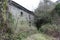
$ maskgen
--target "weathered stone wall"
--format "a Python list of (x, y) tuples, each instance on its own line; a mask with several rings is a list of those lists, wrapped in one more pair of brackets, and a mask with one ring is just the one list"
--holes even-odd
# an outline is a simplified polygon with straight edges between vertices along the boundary
[[(14, 6), (14, 5), (9, 5), (9, 9), (11, 13), (12, 13), (14, 20), (14, 26), (13, 27), (14, 30), (18, 29), (18, 30), (20, 30), (20, 28), (22, 28), (22, 27), (29, 27), (29, 26), (31, 27), (34, 26), (33, 22), (34, 23), (34, 15), (30, 14), (20, 9), (18, 9), (17, 7)], [(21, 11), (23, 14), (21, 15)], [(14, 29), (15, 27), (16, 29)], [(19, 28), (19, 29), (18, 28)], [(18, 32), (18, 31), (17, 31)]]

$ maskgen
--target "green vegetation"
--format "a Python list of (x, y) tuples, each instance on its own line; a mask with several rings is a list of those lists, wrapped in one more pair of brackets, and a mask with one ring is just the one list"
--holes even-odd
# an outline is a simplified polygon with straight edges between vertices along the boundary
[(57, 31), (58, 33), (59, 29), (59, 25), (58, 27), (56, 24), (46, 24), (44, 25), (40, 28), (41, 33), (42, 32), (47, 33), (48, 32), (49, 34), (49, 30), (51, 32), (54, 31), (52, 32)]
[(0, 32), (1, 36), (0, 34), (0, 40), (10, 40), (11, 37), (10, 37), (12, 33), (12, 31), (10, 27), (11, 26), (9, 26), (11, 21), (9, 22), (8, 18), (12, 20), (12, 19), (7, 16), (10, 15), (12, 17), (8, 11), (8, 5), (7, 7), (8, 1), (9, 0), (0, 0), (0, 19), (1, 17), (0, 22)]
[(56, 39), (52, 37), (41, 33), (37, 34), (35, 34), (30, 36), (26, 39), (24, 40), (54, 40)]
[[(39, 17), (35, 20), (38, 20), (36, 21), (38, 26), (35, 27), (39, 28), (38, 31), (45, 34), (55, 37), (58, 37), (59, 39), (58, 35), (60, 35), (59, 31), (60, 32), (59, 28), (60, 30), (60, 3), (55, 4), (57, 3), (53, 4), (55, 3), (53, 3), (49, 0), (44, 0), (44, 6), (42, 1), (42, 4), (39, 4), (38, 8), (35, 10), (35, 14)], [(52, 3), (48, 5), (49, 2), (50, 2)], [(43, 19), (42, 21), (40, 20)]]
[[(57, 40), (55, 39), (60, 37), (59, 34), (60, 36), (60, 23), (59, 25), (58, 20), (55, 19), (59, 19), (60, 16), (60, 3), (57, 4), (57, 5), (54, 3), (53, 3), (49, 0), (43, 0), (44, 2), (43, 1), (44, 5), (43, 4), (39, 4), (39, 6), (35, 11), (35, 12), (38, 17), (36, 20), (37, 20), (36, 23), (37, 24), (36, 27), (32, 26), (29, 26), (29, 23), (27, 21), (23, 21), (23, 20), (20, 22), (16, 22), (16, 21), (13, 17), (12, 13), (10, 12), (9, 11), (7, 15), (8, 8), (7, 10), (7, 4), (8, 4), (7, 0), (3, 0), (3, 3), (1, 0), (1, 3), (0, 8), (1, 6), (0, 11), (1, 14), (0, 15), (1, 20), (0, 18), (0, 33), (1, 31), (0, 35), (1, 33), (0, 40)], [(49, 3), (50, 2), (53, 4), (48, 5), (47, 3)], [(18, 17), (17, 21), (21, 20), (19, 18)], [(56, 7), (54, 6), (56, 5)], [(52, 22), (56, 22), (54, 23)], [(2, 7), (2, 5), (3, 5), (3, 6)], [(41, 6), (42, 6), (42, 7), (41, 8)], [(57, 16), (56, 17), (56, 15), (57, 15)], [(57, 25), (56, 23), (57, 22)], [(37, 31), (37, 29), (38, 29), (38, 30)], [(60, 20), (59, 20), (59, 21), (60, 21)]]
[(57, 14), (58, 12), (59, 17), (60, 15), (60, 3), (58, 3), (55, 8), (56, 9), (54, 9)]

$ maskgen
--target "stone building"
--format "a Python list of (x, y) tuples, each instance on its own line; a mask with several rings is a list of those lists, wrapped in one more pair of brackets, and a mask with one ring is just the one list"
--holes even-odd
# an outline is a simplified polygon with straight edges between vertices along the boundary
[(16, 31), (16, 29), (20, 30), (17, 28), (22, 27), (30, 27), (34, 26), (34, 18), (35, 14), (31, 11), (30, 11), (22, 6), (13, 1), (9, 1), (8, 7), (10, 12), (11, 12), (11, 13), (13, 17), (14, 21), (13, 28), (14, 26)]

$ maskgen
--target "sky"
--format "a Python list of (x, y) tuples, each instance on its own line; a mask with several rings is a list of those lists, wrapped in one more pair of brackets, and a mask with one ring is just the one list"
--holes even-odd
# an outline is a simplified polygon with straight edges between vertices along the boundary
[[(33, 10), (36, 9), (38, 7), (39, 3), (41, 0), (12, 0), (14, 1), (26, 8), (31, 11), (35, 11)], [(54, 2), (58, 0), (50, 0)]]

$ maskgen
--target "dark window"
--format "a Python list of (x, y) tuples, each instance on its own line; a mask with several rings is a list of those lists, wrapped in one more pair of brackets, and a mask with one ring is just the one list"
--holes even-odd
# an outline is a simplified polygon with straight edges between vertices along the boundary
[(23, 16), (23, 12), (21, 12), (21, 16)]
[(29, 19), (31, 19), (30, 15), (29, 14)]

